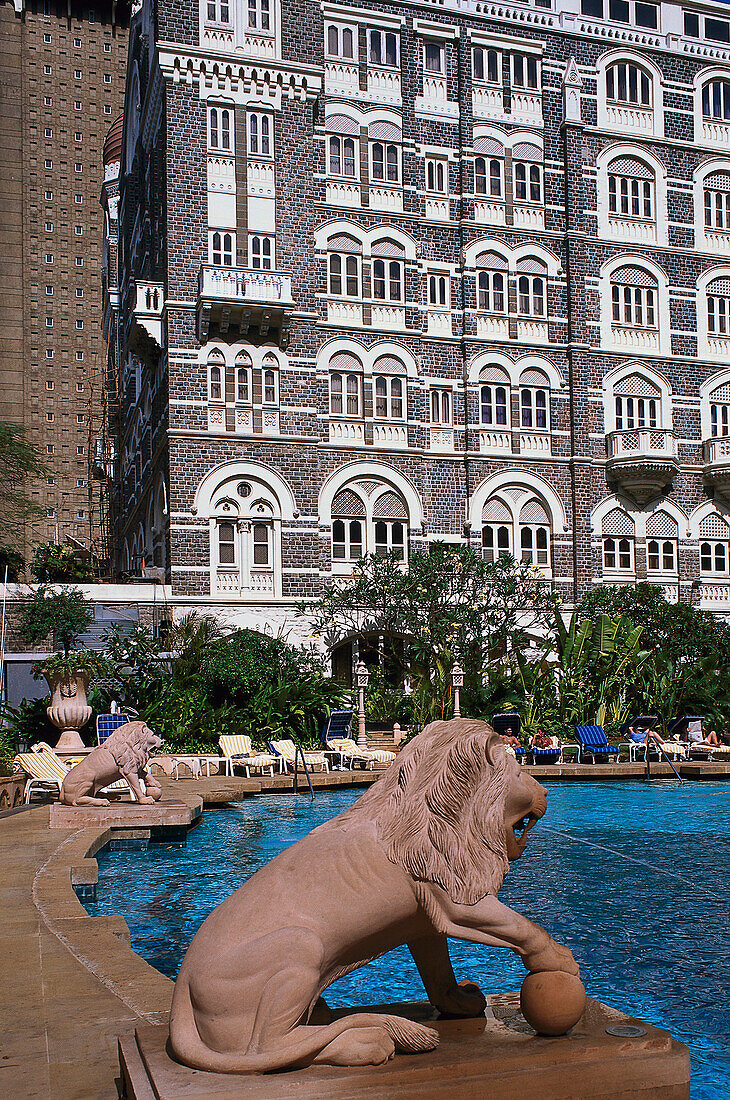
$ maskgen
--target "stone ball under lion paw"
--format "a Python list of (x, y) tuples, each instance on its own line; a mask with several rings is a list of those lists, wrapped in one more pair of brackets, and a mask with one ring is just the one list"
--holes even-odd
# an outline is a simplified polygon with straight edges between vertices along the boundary
[(529, 1024), (539, 1034), (549, 1036), (558, 1036), (566, 1034), (580, 1019), (585, 1011), (586, 999), (585, 987), (579, 977), (560, 971), (530, 972), (523, 981), (520, 994), (520, 1004), (522, 1013)]

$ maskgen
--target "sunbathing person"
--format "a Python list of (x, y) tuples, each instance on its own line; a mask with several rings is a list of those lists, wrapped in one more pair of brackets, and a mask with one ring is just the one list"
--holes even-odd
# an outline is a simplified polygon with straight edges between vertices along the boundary
[(694, 746), (709, 747), (721, 747), (722, 743), (719, 739), (716, 731), (713, 729), (704, 737), (692, 742)]
[(530, 742), (530, 747), (533, 749), (553, 749), (553, 745), (552, 738), (547, 735), (540, 727), (533, 736)]
[(658, 732), (648, 728), (644, 729), (630, 726), (628, 731), (630, 739), (637, 744), (665, 744), (664, 740)]
[(507, 727), (500, 736), (505, 744), (514, 750), (522, 748), (521, 742), (514, 732), (511, 727)]

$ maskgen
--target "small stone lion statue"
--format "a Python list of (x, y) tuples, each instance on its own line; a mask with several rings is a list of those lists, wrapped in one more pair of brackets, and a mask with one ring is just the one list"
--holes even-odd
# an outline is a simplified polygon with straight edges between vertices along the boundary
[[(109, 799), (96, 797), (97, 792), (121, 778), (126, 780), (139, 803), (151, 803), (160, 799), (162, 789), (157, 779), (144, 773), (149, 757), (162, 745), (161, 739), (142, 721), (132, 721), (120, 726), (100, 745), (68, 772), (62, 784), (60, 797), (63, 804), (74, 806), (109, 806)], [(142, 787), (141, 780), (145, 784), (146, 794)]]
[(510, 863), (525, 850), (527, 832), (546, 810), (546, 792), (515, 760), (489, 725), (479, 720), (433, 722), (400, 752), (396, 761), (350, 809), (319, 827), (260, 869), (205, 920), (186, 952), (175, 987), (170, 1018), (171, 1051), (179, 1061), (195, 1069), (225, 1073), (262, 1073), (317, 1064), (357, 1066), (383, 1064), (397, 1053), (428, 1051), (439, 1043), (435, 1030), (401, 1017), (361, 1012), (333, 1022), (321, 994), (332, 982), (403, 943), (408, 943), (431, 1003), (446, 1015), (481, 1016), (486, 1000), (475, 984), (458, 985), (449, 958), (447, 937), (514, 950), (529, 971), (579, 972), (572, 955), (543, 929), (499, 902), (497, 894)]

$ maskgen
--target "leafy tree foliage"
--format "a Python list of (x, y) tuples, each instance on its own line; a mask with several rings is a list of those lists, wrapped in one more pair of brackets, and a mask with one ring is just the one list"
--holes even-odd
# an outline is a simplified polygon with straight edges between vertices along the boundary
[(86, 631), (94, 618), (93, 608), (80, 591), (75, 589), (53, 590), (43, 584), (32, 593), (21, 615), (20, 624), (21, 635), (31, 645), (42, 643), (51, 635), (63, 651), (64, 658), (68, 658), (69, 654), (79, 635)]
[(48, 477), (48, 470), (37, 449), (28, 439), (23, 427), (0, 420), (0, 514), (3, 518), (3, 528), (0, 541), (4, 546), (17, 549), (22, 540), (22, 522), (35, 514), (40, 514), (41, 508), (33, 502), (28, 494), (28, 481), (32, 478)]
[(29, 572), (40, 582), (81, 582), (93, 579), (94, 573), (92, 563), (88, 560), (81, 558), (72, 547), (50, 542), (38, 545), (35, 549)]

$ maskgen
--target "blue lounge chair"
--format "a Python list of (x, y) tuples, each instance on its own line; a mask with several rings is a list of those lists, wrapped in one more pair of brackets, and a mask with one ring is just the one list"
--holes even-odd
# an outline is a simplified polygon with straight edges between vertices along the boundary
[(591, 757), (592, 762), (596, 762), (597, 757), (611, 758), (613, 755), (617, 760), (620, 750), (619, 746), (609, 744), (602, 726), (596, 725), (575, 727), (575, 735), (580, 747), (579, 758), (582, 763), (585, 757)]
[(557, 747), (543, 748), (529, 748), (528, 753), (530, 758), (530, 762), (534, 764), (556, 764), (561, 760), (562, 754), (562, 750), (559, 745)]
[[(511, 729), (515, 736), (519, 738), (521, 729), (521, 722), (520, 715), (516, 712), (501, 712), (492, 715), (491, 724), (494, 730), (499, 734), (505, 733), (507, 729)], [(524, 763), (528, 755), (528, 750), (523, 747), (513, 750), (519, 762)]]
[[(349, 739), (352, 735), (353, 710), (340, 710), (331, 712), (321, 731), (321, 740), (325, 750), (332, 758), (332, 766), (346, 771), (344, 753), (330, 747), (329, 742), (335, 739)], [(335, 765), (335, 758), (338, 759)]]
[(630, 719), (621, 726), (619, 736), (623, 739), (619, 745), (620, 750), (627, 749), (630, 762), (634, 762), (638, 758), (646, 760), (648, 748), (650, 757), (660, 759), (660, 754), (655, 745), (648, 745), (643, 742), (634, 740), (629, 733), (630, 728), (644, 732), (649, 729), (655, 729), (659, 717), (655, 715), (641, 715)]
[(102, 745), (106, 740), (116, 729), (125, 724), (130, 720), (127, 714), (117, 712), (113, 714), (110, 713), (98, 715), (96, 721), (97, 741), (98, 745)]

